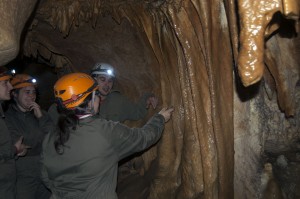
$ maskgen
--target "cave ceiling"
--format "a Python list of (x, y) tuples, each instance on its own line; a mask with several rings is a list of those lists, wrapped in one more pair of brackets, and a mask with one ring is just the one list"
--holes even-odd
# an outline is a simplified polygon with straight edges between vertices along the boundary
[[(40, 58), (56, 69), (59, 75), (75, 71), (88, 72), (97, 61), (109, 62), (116, 67), (119, 89), (131, 97), (136, 97), (144, 91), (151, 91), (159, 96), (161, 105), (173, 105), (176, 109), (171, 122), (167, 126), (160, 142), (140, 157), (143, 163), (142, 176), (150, 170), (152, 174), (148, 198), (235, 198), (247, 198), (244, 196), (255, 196), (255, 190), (243, 177), (246, 172), (242, 164), (255, 160), (245, 158), (243, 153), (261, 153), (254, 144), (248, 148), (249, 140), (244, 139), (239, 149), (235, 148), (236, 137), (244, 137), (254, 133), (261, 136), (260, 130), (266, 130), (258, 119), (257, 113), (266, 113), (267, 106), (260, 105), (267, 99), (274, 101), (280, 118), (298, 116), (299, 65), (300, 40), (298, 35), (299, 25), (299, 0), (264, 0), (260, 1), (246, 0), (155, 0), (151, 1), (129, 0), (113, 0), (40, 0), (27, 2), (32, 5), (29, 9), (34, 10), (22, 39), (21, 53), (27, 57)], [(257, 119), (257, 123), (251, 123), (249, 119)], [(261, 127), (250, 131), (256, 124)], [(234, 182), (234, 178), (239, 179), (238, 183)], [(258, 169), (253, 167), (253, 173)], [(251, 95), (253, 89), (255, 96)], [(256, 96), (256, 100), (251, 101)]]

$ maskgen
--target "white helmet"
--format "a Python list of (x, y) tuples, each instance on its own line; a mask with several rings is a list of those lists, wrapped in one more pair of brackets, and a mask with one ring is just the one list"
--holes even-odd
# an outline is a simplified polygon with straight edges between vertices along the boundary
[(96, 63), (91, 72), (91, 76), (94, 77), (100, 74), (102, 74), (110, 76), (115, 77), (114, 73), (114, 69), (110, 64), (104, 63)]

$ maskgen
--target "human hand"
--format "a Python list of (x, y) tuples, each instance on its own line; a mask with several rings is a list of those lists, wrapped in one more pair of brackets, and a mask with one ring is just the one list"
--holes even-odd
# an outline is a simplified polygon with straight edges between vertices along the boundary
[(23, 141), (24, 137), (22, 135), (17, 141), (14, 146), (16, 147), (16, 152), (18, 156), (25, 156), (27, 152), (28, 149), (31, 148), (31, 147), (24, 144), (23, 145)]
[(170, 107), (168, 108), (164, 108), (157, 114), (161, 114), (164, 118), (165, 119), (165, 123), (168, 122), (174, 110), (174, 107)]
[(158, 103), (158, 98), (154, 96), (152, 96), (148, 98), (146, 103), (146, 105), (147, 103), (146, 108), (149, 108), (150, 104), (153, 108), (154, 109), (156, 109), (156, 107)]
[(31, 102), (29, 105), (29, 110), (32, 111), (33, 109), (35, 117), (37, 118), (41, 118), (43, 114), (42, 113), (40, 106), (35, 102)]

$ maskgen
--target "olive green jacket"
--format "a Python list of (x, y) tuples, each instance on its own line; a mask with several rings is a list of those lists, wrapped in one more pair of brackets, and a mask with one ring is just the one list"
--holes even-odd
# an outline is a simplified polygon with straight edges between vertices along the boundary
[(162, 115), (157, 114), (150, 119), (142, 128), (130, 128), (120, 123), (109, 121), (102, 119), (98, 116), (93, 116), (80, 120), (79, 124), (75, 130), (71, 130), (69, 139), (65, 144), (63, 155), (58, 155), (54, 147), (54, 141), (57, 136), (53, 133), (47, 135), (43, 143), (43, 153), (42, 158), (43, 168), (42, 172), (45, 183), (51, 190), (53, 194), (52, 198), (63, 199), (117, 199), (116, 193), (118, 161), (136, 152), (139, 152), (149, 147), (157, 142), (160, 137), (164, 127), (164, 119)]

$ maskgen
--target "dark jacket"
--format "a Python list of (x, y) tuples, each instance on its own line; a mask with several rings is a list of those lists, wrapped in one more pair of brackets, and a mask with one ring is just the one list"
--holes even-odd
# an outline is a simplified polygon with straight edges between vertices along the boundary
[(47, 112), (42, 110), (43, 117), (37, 119), (32, 111), (28, 112), (24, 112), (20, 111), (18, 107), (14, 104), (11, 104), (8, 109), (6, 113), (6, 121), (7, 125), (12, 137), (12, 141), (15, 142), (19, 139), (20, 136), (24, 136), (23, 143), (31, 147), (25, 157), (30, 156), (40, 155), (41, 152), (42, 142), (45, 135), (55, 127), (52, 121)]
[[(0, 198), (10, 199), (14, 199), (15, 197), (15, 191), (16, 175), (15, 160), (14, 158), (16, 153), (16, 149), (13, 144), (9, 131), (5, 122), (4, 114), (2, 113), (1, 112), (0, 125), (0, 178)], [(2, 112), (2, 107), (0, 107), (0, 111)]]

